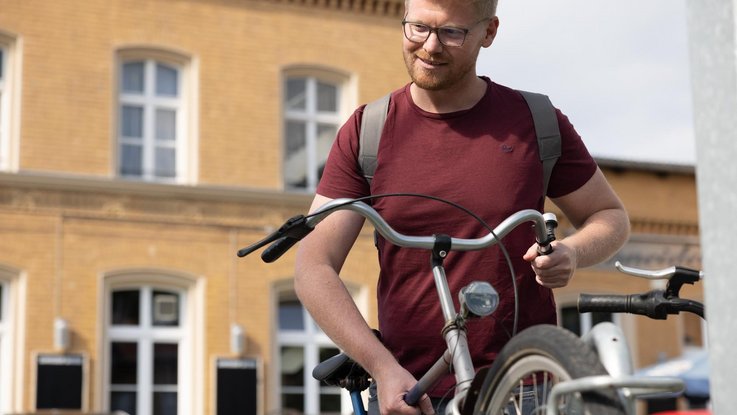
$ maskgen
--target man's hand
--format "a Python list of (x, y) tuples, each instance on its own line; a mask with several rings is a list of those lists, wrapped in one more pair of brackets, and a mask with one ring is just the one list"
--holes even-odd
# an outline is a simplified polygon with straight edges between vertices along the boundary
[(537, 251), (537, 244), (532, 245), (522, 258), (530, 263), (536, 275), (536, 281), (541, 285), (548, 288), (558, 288), (566, 286), (572, 277), (577, 267), (577, 252), (562, 241), (555, 241), (552, 243), (553, 251), (550, 255), (539, 255)]
[(413, 376), (399, 365), (394, 365), (392, 368), (376, 377), (377, 390), (379, 406), (381, 415), (418, 415), (421, 413), (427, 415), (435, 415), (430, 399), (427, 395), (423, 395), (418, 403), (418, 406), (410, 406), (403, 400), (406, 393), (418, 382)]

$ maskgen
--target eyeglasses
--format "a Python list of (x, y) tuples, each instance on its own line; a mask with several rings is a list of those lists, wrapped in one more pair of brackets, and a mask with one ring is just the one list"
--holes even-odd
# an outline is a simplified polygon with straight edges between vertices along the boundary
[[(409, 41), (417, 43), (424, 43), (434, 31), (435, 32), (441, 44), (445, 46), (454, 47), (458, 47), (462, 46), (471, 28), (443, 27), (434, 27), (420, 23), (403, 20), (402, 23), (404, 35)], [(488, 19), (489, 18), (485, 18), (476, 22), (472, 27)]]

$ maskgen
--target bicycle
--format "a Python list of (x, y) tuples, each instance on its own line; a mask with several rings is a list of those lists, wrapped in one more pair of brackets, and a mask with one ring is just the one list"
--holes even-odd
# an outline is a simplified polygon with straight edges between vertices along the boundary
[[(670, 315), (688, 312), (704, 318), (704, 306), (702, 302), (680, 298), (680, 291), (684, 284), (693, 284), (704, 278), (701, 271), (675, 266), (658, 270), (647, 270), (624, 266), (617, 260), (614, 268), (626, 274), (650, 280), (668, 280), (665, 289), (654, 289), (644, 293), (623, 295), (609, 294), (579, 294), (577, 305), (579, 313), (591, 312), (627, 313), (641, 315), (654, 319), (664, 320)], [(683, 381), (675, 378), (645, 378), (633, 376), (632, 358), (621, 330), (612, 323), (605, 322), (595, 325), (590, 332), (583, 336), (583, 340), (595, 350), (610, 375), (608, 379), (600, 379), (599, 384), (618, 388), (624, 399), (627, 414), (633, 414), (635, 410), (635, 402), (638, 397), (646, 396), (656, 390), (673, 393), (683, 391)]]
[[(531, 414), (546, 410), (550, 413), (605, 415), (623, 414), (619, 397), (613, 389), (570, 390), (553, 398), (548, 392), (576, 378), (607, 375), (606, 370), (599, 361), (594, 351), (571, 332), (553, 325), (532, 326), (512, 337), (492, 366), (476, 371), (468, 349), (465, 321), (471, 318), (482, 318), (492, 314), (499, 302), (499, 295), (488, 282), (475, 281), (459, 291), (460, 309), (456, 311), (448, 285), (443, 260), (451, 250), (460, 251), (478, 250), (500, 243), (500, 239), (522, 223), (533, 222), (540, 255), (551, 253), (557, 222), (554, 214), (546, 214), (530, 209), (514, 213), (493, 229), (487, 226), (489, 233), (482, 237), (471, 239), (456, 238), (447, 235), (409, 236), (397, 232), (372, 208), (360, 199), (334, 199), (310, 214), (292, 217), (277, 230), (265, 238), (239, 251), (238, 256), (243, 257), (267, 245), (260, 258), (267, 263), (274, 261), (313, 230), (325, 217), (339, 210), (350, 210), (366, 218), (386, 240), (399, 246), (430, 250), (432, 272), (439, 296), (439, 301), (446, 324), (442, 332), (447, 348), (443, 354), (406, 395), (404, 401), (414, 406), (439, 377), (452, 369), (456, 379), (455, 393), (446, 408), (446, 414)], [(359, 394), (368, 387), (370, 375), (344, 354), (339, 354), (318, 365), (313, 372), (314, 378), (349, 389), (356, 415), (366, 414)]]

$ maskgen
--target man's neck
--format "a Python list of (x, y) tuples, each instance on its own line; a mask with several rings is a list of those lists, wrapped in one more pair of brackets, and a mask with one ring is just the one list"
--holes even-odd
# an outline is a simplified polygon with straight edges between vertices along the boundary
[(476, 105), (486, 93), (487, 85), (486, 81), (475, 76), (472, 80), (463, 84), (456, 85), (451, 88), (440, 90), (428, 90), (420, 88), (414, 83), (410, 85), (410, 90), (411, 96), (415, 104), (423, 110), (428, 112), (440, 114), (460, 111), (469, 109)]

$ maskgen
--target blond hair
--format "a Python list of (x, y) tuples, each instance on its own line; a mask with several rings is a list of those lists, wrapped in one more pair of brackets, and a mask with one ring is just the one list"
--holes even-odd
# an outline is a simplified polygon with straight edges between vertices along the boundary
[[(492, 17), (496, 15), (498, 0), (447, 0), (455, 2), (464, 1), (470, 4), (475, 10), (477, 14), (481, 17)], [(407, 10), (409, 5), (410, 0), (405, 0), (405, 10)]]

